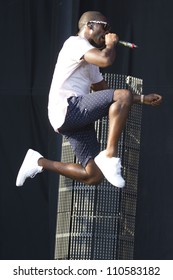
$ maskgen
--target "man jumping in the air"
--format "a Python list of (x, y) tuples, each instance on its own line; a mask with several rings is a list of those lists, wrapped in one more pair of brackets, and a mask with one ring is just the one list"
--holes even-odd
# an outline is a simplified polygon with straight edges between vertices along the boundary
[[(121, 160), (117, 156), (118, 142), (125, 125), (131, 106), (135, 103), (157, 106), (161, 103), (162, 97), (156, 93), (141, 96), (133, 94), (128, 90), (122, 89), (109, 89), (107, 84), (100, 73), (99, 68), (104, 68), (110, 66), (114, 62), (116, 54), (116, 45), (118, 41), (118, 36), (114, 33), (110, 33), (110, 27), (105, 16), (97, 11), (90, 11), (83, 14), (78, 22), (79, 31), (77, 36), (72, 36), (66, 40), (59, 54), (53, 77), (49, 95), (48, 112), (50, 122), (55, 131), (67, 137), (80, 164), (58, 162), (47, 159), (37, 152), (33, 150), (29, 149), (17, 176), (16, 185), (21, 187), (28, 177), (33, 177), (44, 170), (49, 170), (89, 185), (98, 184), (101, 182), (104, 176), (113, 185), (120, 188), (124, 187), (125, 182), (121, 175)], [(107, 114), (109, 118), (109, 131), (106, 149), (100, 152), (96, 134), (94, 127), (94, 122)], [(90, 88), (93, 92), (90, 95)]]

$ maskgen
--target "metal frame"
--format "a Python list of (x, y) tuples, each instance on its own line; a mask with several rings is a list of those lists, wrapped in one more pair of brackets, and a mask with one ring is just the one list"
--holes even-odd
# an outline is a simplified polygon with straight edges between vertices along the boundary
[[(138, 173), (140, 146), (142, 107), (141, 105), (134, 104), (131, 110), (124, 130), (119, 141), (119, 146), (118, 153), (122, 160), (123, 170), (123, 175), (126, 181), (126, 187), (123, 189), (119, 189), (111, 185), (106, 179), (98, 186), (90, 186), (82, 184), (64, 177), (60, 176), (59, 192), (58, 199), (57, 225), (55, 255), (55, 259), (133, 259), (135, 227), (138, 179)], [(142, 94), (142, 80), (137, 78), (122, 75), (106, 73), (105, 78), (111, 88), (128, 88), (133, 92), (137, 94)], [(95, 125), (97, 133), (101, 146), (101, 150), (105, 149), (108, 130), (108, 123), (107, 116), (101, 120), (97, 121)], [(63, 138), (62, 151), (62, 161), (73, 162), (76, 160), (67, 141)]]

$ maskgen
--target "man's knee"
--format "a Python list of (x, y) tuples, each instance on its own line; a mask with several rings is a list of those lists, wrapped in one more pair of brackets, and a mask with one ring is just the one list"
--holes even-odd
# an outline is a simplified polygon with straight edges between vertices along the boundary
[(98, 167), (95, 163), (94, 160), (90, 160), (86, 168), (88, 176), (87, 177), (86, 183), (89, 185), (97, 185), (101, 183), (104, 177), (102, 173)]
[(114, 91), (114, 101), (121, 101), (119, 102), (124, 103), (128, 105), (131, 105), (133, 101), (133, 95), (130, 90), (124, 89), (118, 89)]
[(99, 176), (95, 175), (93, 177), (92, 175), (89, 179), (88, 177), (87, 184), (90, 185), (97, 185), (101, 184), (101, 183), (103, 179), (103, 175), (97, 175)]

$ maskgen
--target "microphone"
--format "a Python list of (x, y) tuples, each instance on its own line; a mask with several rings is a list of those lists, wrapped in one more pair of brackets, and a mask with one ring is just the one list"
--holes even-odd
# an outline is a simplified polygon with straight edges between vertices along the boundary
[(138, 46), (133, 43), (128, 42), (124, 41), (118, 41), (119, 44), (125, 46), (125, 47), (134, 48), (138, 48)]

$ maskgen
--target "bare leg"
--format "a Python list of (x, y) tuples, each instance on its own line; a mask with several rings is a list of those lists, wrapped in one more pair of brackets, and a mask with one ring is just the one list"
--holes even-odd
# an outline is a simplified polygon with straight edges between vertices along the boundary
[[(133, 99), (131, 93), (127, 90), (115, 90), (114, 99), (115, 102), (110, 106), (109, 113), (109, 132), (107, 145), (106, 150), (106, 155), (109, 157), (117, 157), (117, 150), (119, 138), (123, 129), (125, 125), (129, 110), (132, 104)], [(42, 166), (44, 169), (56, 172), (59, 174), (86, 184), (96, 184), (100, 183), (103, 178), (103, 174), (102, 173), (95, 163), (94, 160), (90, 160), (84, 169), (80, 164), (70, 163), (66, 163), (54, 161), (49, 160), (41, 157), (38, 161), (38, 165)]]
[(110, 106), (109, 113), (109, 132), (106, 150), (106, 155), (109, 157), (117, 157), (118, 142), (121, 134), (125, 126), (129, 111), (131, 107), (133, 101), (133, 97), (131, 93), (127, 90), (123, 90), (119, 89), (121, 90), (115, 90), (114, 95), (114, 100), (115, 102)]
[(54, 161), (49, 160), (44, 158), (40, 158), (38, 161), (38, 165), (43, 167), (44, 169), (56, 172), (59, 174), (80, 182), (91, 185), (95, 184), (99, 184), (103, 178), (103, 176), (101, 172), (95, 163), (94, 160), (90, 159), (85, 169), (84, 167), (83, 169), (82, 165), (73, 163), (66, 163)]
[[(90, 159), (85, 169), (82, 165), (73, 163), (65, 163), (54, 161), (49, 160), (44, 158), (37, 152), (32, 150), (28, 150), (23, 163), (19, 171), (16, 181), (16, 186), (21, 186), (25, 182), (26, 178), (31, 177), (33, 178), (36, 174), (43, 170), (37, 167), (40, 166), (44, 168), (42, 169), (53, 171), (59, 174), (80, 182), (91, 185), (99, 184), (103, 178), (103, 174), (108, 180), (112, 184), (119, 187), (123, 187), (125, 183), (120, 173), (120, 164), (119, 159), (116, 159), (117, 155), (117, 150), (119, 138), (124, 128), (127, 119), (128, 113), (130, 109), (133, 102), (133, 97), (131, 93), (127, 90), (115, 90), (114, 95), (114, 100), (113, 104), (109, 107), (109, 132), (106, 150), (106, 164), (105, 161), (105, 157), (99, 164), (99, 157), (101, 153), (94, 159)], [(112, 165), (112, 160), (110, 166), (108, 157), (113, 157), (113, 161), (115, 159), (115, 164)], [(35, 159), (38, 165), (33, 167), (35, 164)]]

